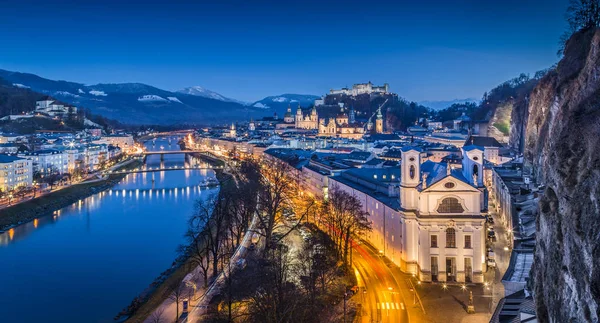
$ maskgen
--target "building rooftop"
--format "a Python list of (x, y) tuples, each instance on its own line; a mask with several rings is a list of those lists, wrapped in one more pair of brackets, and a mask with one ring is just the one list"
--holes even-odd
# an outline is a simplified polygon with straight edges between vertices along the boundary
[(25, 160), (25, 158), (18, 157), (13, 155), (0, 154), (0, 163), (11, 163), (17, 160)]
[(474, 136), (472, 135), (465, 141), (464, 146), (475, 145), (475, 146), (488, 147), (496, 147), (500, 148), (503, 147), (494, 137), (480, 136)]

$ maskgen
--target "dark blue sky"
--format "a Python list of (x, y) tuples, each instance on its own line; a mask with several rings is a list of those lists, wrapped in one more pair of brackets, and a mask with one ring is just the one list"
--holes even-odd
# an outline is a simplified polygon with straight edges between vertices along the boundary
[(170, 90), (199, 85), (233, 98), (251, 101), (270, 95), (285, 93), (324, 94), (327, 90), (360, 82), (389, 83), (393, 91), (410, 100), (437, 100), (473, 97), (480, 98), (483, 92), (521, 72), (531, 73), (555, 64), (558, 39), (564, 28), (564, 13), (569, 0), (443, 1), (335, 1), (319, 0), (290, 1), (234, 0), (191, 1), (79, 1), (9, 1), (0, 3), (0, 68), (33, 73), (52, 79), (62, 79), (90, 84), (102, 82), (141, 82)]

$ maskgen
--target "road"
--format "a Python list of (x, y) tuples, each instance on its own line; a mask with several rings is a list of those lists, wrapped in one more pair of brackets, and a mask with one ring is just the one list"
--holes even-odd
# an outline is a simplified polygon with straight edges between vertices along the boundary
[(385, 322), (404, 323), (409, 322), (408, 311), (407, 313), (406, 302), (400, 292), (400, 287), (393, 274), (381, 257), (377, 254), (375, 250), (369, 246), (362, 244), (356, 244), (353, 250), (353, 266), (358, 279), (359, 293), (353, 297), (355, 302), (361, 304), (361, 311), (360, 316), (357, 321), (362, 322)]

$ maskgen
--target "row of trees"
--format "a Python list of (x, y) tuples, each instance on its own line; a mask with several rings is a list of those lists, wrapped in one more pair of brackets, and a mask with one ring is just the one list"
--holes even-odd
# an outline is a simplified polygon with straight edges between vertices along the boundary
[[(349, 284), (348, 277), (352, 277), (350, 270), (352, 241), (371, 228), (366, 214), (356, 197), (340, 190), (333, 190), (327, 201), (317, 199), (303, 192), (301, 180), (295, 176), (297, 172), (283, 161), (274, 158), (261, 161), (245, 161), (231, 171), (229, 179), (223, 182), (220, 191), (207, 199), (198, 201), (186, 235), (187, 245), (181, 247), (181, 252), (185, 253), (194, 267), (198, 266), (203, 275), (205, 287), (219, 272), (231, 270), (230, 261), (232, 255), (241, 242), (256, 214), (256, 234), (262, 238), (255, 251), (246, 257), (247, 266), (241, 270), (235, 270), (227, 275), (217, 307), (210, 320), (229, 322), (240, 319), (253, 322), (289, 322), (293, 321), (316, 322), (320, 319), (313, 314), (338, 315), (328, 305), (342, 300)], [(313, 231), (318, 233), (310, 240), (290, 248), (286, 237), (310, 220)], [(180, 285), (172, 295), (178, 303), (185, 295), (186, 287)], [(287, 221), (286, 216), (294, 212), (298, 221)], [(319, 231), (314, 223), (319, 224), (327, 233)]]

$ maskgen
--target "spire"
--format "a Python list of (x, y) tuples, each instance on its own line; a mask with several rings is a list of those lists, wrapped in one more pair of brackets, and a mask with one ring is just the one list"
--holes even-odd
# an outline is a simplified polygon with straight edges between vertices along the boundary
[(446, 168), (447, 172), (447, 175), (450, 175), (451, 173), (451, 167), (450, 163), (447, 163), (447, 170)]
[(381, 107), (379, 107), (377, 113), (377, 119), (382, 119)]
[(291, 106), (292, 105), (288, 104), (287, 112), (291, 113)]

